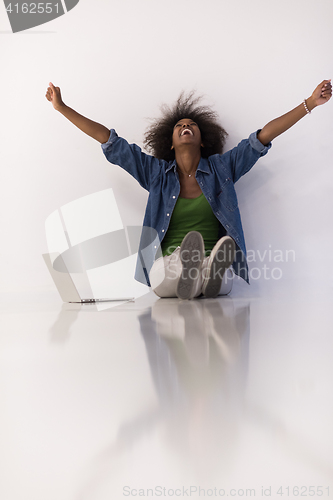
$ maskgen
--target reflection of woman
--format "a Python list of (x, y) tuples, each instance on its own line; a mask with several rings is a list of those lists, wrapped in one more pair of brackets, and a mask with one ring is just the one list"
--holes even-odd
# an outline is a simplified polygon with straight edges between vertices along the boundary
[[(164, 256), (155, 260), (159, 242), (148, 245), (142, 239), (136, 275), (137, 280), (151, 285), (156, 294), (162, 297), (177, 297), (187, 299), (203, 294), (208, 297), (230, 292), (231, 286), (222, 282), (225, 271), (231, 264), (236, 273), (248, 282), (245, 243), (234, 185), (241, 176), (248, 172), (260, 157), (267, 153), (273, 139), (288, 129), (318, 105), (325, 104), (332, 96), (331, 80), (324, 80), (304, 102), (284, 115), (270, 122), (230, 151), (222, 154), (226, 133), (216, 120), (216, 114), (209, 108), (200, 106), (191, 93), (187, 98), (182, 94), (172, 109), (164, 108), (162, 118), (154, 122), (147, 132), (145, 144), (154, 156), (144, 154), (139, 147), (117, 136), (116, 132), (86, 118), (64, 104), (59, 87), (50, 84), (46, 96), (53, 106), (81, 130), (101, 143), (105, 156), (110, 162), (119, 165), (137, 179), (141, 186), (150, 192), (143, 225), (152, 228), (157, 232)], [(205, 251), (210, 255), (205, 258)]]
[(237, 302), (230, 298), (223, 301), (156, 301), (151, 310), (147, 310), (138, 317), (153, 380), (159, 402), (161, 419), (163, 419), (167, 447), (175, 452), (189, 467), (194, 469), (197, 479), (212, 478), (218, 473), (220, 477), (235, 466), (234, 460), (239, 436), (247, 378), (249, 357), (250, 317), (250, 304)]

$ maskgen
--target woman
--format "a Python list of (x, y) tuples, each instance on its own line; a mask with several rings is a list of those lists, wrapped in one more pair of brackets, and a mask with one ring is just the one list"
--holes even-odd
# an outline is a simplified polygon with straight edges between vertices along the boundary
[[(152, 156), (143, 153), (139, 147), (119, 137), (116, 132), (86, 118), (64, 104), (59, 88), (50, 83), (45, 96), (55, 108), (81, 130), (101, 143), (104, 154), (109, 161), (120, 166), (132, 175), (149, 194), (143, 225), (144, 229), (140, 244), (136, 275), (137, 280), (152, 286), (155, 293), (161, 297), (177, 297), (187, 299), (200, 296), (213, 297), (230, 292), (232, 281), (225, 282), (225, 271), (232, 265), (234, 272), (248, 282), (248, 273), (245, 243), (234, 185), (239, 178), (250, 170), (259, 158), (267, 153), (273, 139), (284, 132), (316, 107), (329, 101), (332, 95), (331, 80), (325, 80), (316, 87), (311, 96), (291, 111), (270, 122), (226, 153), (222, 155), (226, 132), (217, 122), (215, 113), (209, 108), (198, 105), (199, 98), (181, 95), (172, 109), (164, 107), (162, 118), (154, 122), (146, 133), (145, 144)], [(160, 246), (164, 255), (156, 259)]]

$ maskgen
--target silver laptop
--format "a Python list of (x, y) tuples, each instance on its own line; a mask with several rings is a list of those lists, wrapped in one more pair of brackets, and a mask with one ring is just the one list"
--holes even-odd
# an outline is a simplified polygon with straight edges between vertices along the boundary
[[(91, 289), (87, 275), (85, 272), (75, 273), (71, 275), (68, 270), (63, 258), (59, 253), (56, 256), (58, 267), (61, 263), (61, 271), (54, 269), (53, 265), (55, 253), (51, 255), (47, 253), (42, 255), (45, 263), (49, 271), (61, 298), (64, 302), (75, 303), (90, 303), (114, 301), (134, 301), (134, 297), (99, 298), (94, 297)], [(81, 297), (78, 289), (84, 290), (85, 298)]]

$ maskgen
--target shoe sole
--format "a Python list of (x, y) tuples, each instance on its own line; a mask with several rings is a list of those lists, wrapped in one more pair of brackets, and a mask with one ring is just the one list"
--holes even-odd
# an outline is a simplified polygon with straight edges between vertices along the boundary
[(193, 298), (195, 284), (200, 272), (204, 256), (204, 244), (203, 239), (200, 233), (195, 231), (192, 231), (185, 236), (180, 248), (180, 257), (182, 265), (182, 270), (177, 287), (176, 293), (178, 298), (182, 300), (185, 300)]
[[(207, 298), (215, 298), (219, 294), (224, 273), (230, 266), (233, 262), (235, 253), (235, 244), (232, 238), (227, 236), (222, 239), (220, 244), (216, 249), (212, 251), (206, 272), (208, 274), (204, 280), (202, 290), (203, 295)], [(224, 253), (224, 260), (219, 260), (218, 256), (219, 251)]]

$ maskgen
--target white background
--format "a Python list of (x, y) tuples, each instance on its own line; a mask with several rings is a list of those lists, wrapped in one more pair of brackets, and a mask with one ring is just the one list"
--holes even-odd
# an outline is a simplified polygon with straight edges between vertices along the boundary
[[(323, 79), (332, 77), (333, 4), (331, 0), (191, 0), (114, 0), (82, 1), (67, 14), (47, 24), (22, 33), (12, 34), (3, 3), (0, 8), (1, 86), (0, 100), (1, 174), (0, 192), (1, 208), (1, 291), (38, 291), (53, 287), (41, 256), (47, 250), (44, 227), (45, 219), (60, 206), (88, 194), (113, 187), (124, 225), (141, 224), (148, 195), (130, 176), (106, 161), (98, 143), (83, 134), (56, 112), (44, 96), (49, 80), (61, 87), (64, 101), (83, 114), (112, 128), (129, 141), (141, 145), (149, 117), (157, 117), (161, 103), (173, 103), (181, 91), (196, 89), (219, 114), (223, 126), (229, 132), (227, 150), (269, 121), (301, 103)], [(317, 109), (274, 142), (273, 148), (236, 186), (238, 194), (248, 250), (295, 250), (296, 262), (282, 263), (284, 279), (332, 289), (331, 269), (333, 199), (332, 195), (333, 101)], [(266, 285), (263, 278), (253, 286)], [(251, 263), (252, 267), (261, 267), (263, 263)]]

